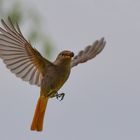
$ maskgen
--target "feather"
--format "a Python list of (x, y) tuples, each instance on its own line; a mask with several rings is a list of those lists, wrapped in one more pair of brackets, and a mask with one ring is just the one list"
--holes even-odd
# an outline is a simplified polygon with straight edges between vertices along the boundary
[(101, 40), (96, 40), (93, 44), (88, 46), (83, 50), (80, 51), (73, 59), (71, 63), (71, 67), (73, 67), (81, 63), (87, 62), (89, 60), (93, 58), (102, 51), (105, 46), (106, 42), (105, 40), (104, 42), (104, 38), (99, 39)]
[(0, 58), (2, 58), (8, 69), (10, 69), (16, 76), (21, 78), (22, 80), (27, 81), (31, 84), (33, 84), (39, 86), (41, 85), (41, 81), (45, 72), (45, 70), (44, 68), (52, 63), (47, 60), (41, 56), (41, 55), (37, 50), (33, 48), (30, 44), (24, 37), (17, 23), (15, 28), (10, 18), (8, 18), (8, 23), (7, 25), (3, 19), (1, 20), (2, 24), (4, 27), (4, 29), (0, 27)]

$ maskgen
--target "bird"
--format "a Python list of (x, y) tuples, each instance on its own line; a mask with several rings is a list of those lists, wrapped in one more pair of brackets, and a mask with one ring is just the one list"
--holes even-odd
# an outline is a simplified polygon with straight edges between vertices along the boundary
[(71, 73), (71, 69), (79, 64), (87, 62), (87, 61), (92, 59), (104, 49), (106, 42), (104, 38), (103, 37), (100, 39), (95, 41), (90, 45), (89, 45), (82, 50), (76, 55), (75, 54), (75, 57), (73, 52), (68, 50), (65, 50), (59, 53), (54, 62), (52, 62), (42, 56), (36, 48), (32, 47), (32, 46), (29, 41), (26, 40), (22, 33), (18, 24), (18, 23), (13, 24), (12, 20), (9, 16), (7, 22), (4, 21), (6, 20), (1, 19), (1, 22), (3, 27), (4, 28), (0, 27), (0, 57), (3, 61), (8, 69), (18, 77), (25, 81), (29, 82), (31, 85), (35, 85), (39, 87), (40, 87), (40, 95), (38, 99), (31, 126), (30, 130), (34, 131), (38, 131), (38, 132), (43, 130), (43, 124), (45, 112), (47, 106), (48, 100), (55, 97), (56, 98), (62, 100), (64, 97), (65, 93), (58, 93), (59, 89), (62, 87), (69, 77), (70, 73)]

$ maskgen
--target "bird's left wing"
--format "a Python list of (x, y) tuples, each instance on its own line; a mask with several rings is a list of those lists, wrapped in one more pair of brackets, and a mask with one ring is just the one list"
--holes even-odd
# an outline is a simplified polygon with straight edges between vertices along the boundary
[(93, 44), (88, 46), (83, 50), (82, 50), (73, 58), (71, 63), (71, 67), (73, 67), (81, 63), (83, 63), (93, 58), (102, 51), (105, 46), (106, 42), (105, 43), (104, 38), (99, 39), (101, 40), (96, 40)]
[(21, 32), (19, 27), (17, 23), (16, 29), (14, 26), (10, 18), (8, 19), (9, 23), (10, 24), (6, 24), (2, 19), (1, 22), (5, 29), (4, 29), (0, 27), (0, 58), (2, 58), (7, 67), (7, 68), (11, 70), (11, 72), (15, 73), (16, 76), (21, 78), (22, 80), (27, 81), (31, 84), (39, 86), (41, 85), (41, 81), (45, 72), (45, 69), (47, 65), (52, 65), (52, 63), (47, 60), (41, 56), (41, 55), (37, 50), (33, 48), (30, 44), (24, 37)]

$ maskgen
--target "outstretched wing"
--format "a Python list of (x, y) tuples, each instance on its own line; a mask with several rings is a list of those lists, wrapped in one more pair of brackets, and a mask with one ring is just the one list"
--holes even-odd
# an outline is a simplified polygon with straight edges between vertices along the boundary
[(5, 29), (4, 29), (0, 27), (0, 58), (2, 58), (7, 67), (7, 68), (11, 70), (11, 72), (15, 73), (16, 76), (19, 77), (25, 81), (29, 81), (30, 84), (32, 84), (40, 86), (45, 70), (46, 65), (48, 65), (53, 64), (41, 56), (41, 54), (29, 44), (22, 34), (18, 25), (17, 23), (15, 28), (10, 18), (8, 19), (9, 23), (7, 25), (4, 20), (1, 20), (1, 22)]
[(88, 46), (83, 50), (82, 50), (77, 54), (79, 55), (76, 55), (73, 59), (71, 63), (71, 67), (73, 67), (81, 63), (83, 63), (93, 58), (102, 51), (105, 46), (106, 42), (105, 43), (104, 38), (99, 39), (101, 40), (96, 40), (93, 44)]

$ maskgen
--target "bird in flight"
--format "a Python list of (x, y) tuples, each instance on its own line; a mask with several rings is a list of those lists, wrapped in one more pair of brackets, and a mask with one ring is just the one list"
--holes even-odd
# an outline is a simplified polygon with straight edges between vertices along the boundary
[(78, 54), (74, 56), (74, 53), (71, 51), (65, 50), (59, 53), (54, 62), (51, 62), (43, 57), (36, 49), (32, 47), (30, 43), (25, 39), (18, 25), (19, 24), (13, 24), (11, 19), (9, 17), (7, 24), (2, 18), (1, 22), (4, 28), (0, 28), (0, 57), (6, 65), (7, 68), (18, 77), (25, 81), (28, 81), (30, 84), (35, 85), (40, 87), (40, 95), (37, 104), (33, 119), (31, 126), (31, 130), (38, 131), (42, 131), (43, 129), (43, 122), (48, 99), (56, 97), (58, 99), (62, 100), (65, 94), (63, 93), (58, 93), (59, 90), (67, 80), (73, 67), (81, 63), (83, 63), (93, 58), (102, 51), (106, 43), (103, 37), (99, 40), (96, 40), (93, 44), (88, 46), (83, 50), (81, 50)]

